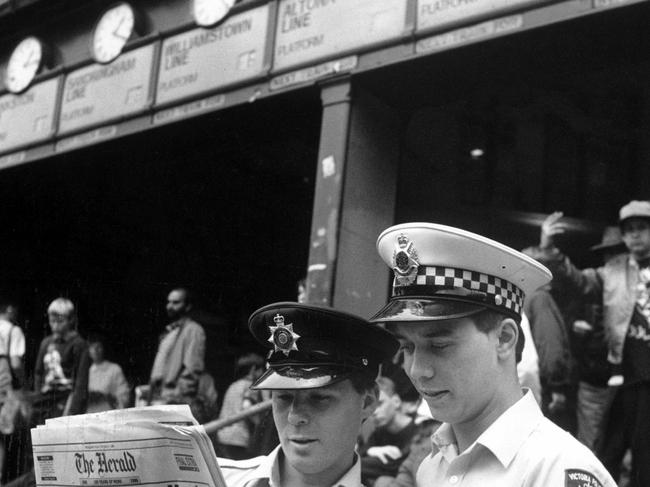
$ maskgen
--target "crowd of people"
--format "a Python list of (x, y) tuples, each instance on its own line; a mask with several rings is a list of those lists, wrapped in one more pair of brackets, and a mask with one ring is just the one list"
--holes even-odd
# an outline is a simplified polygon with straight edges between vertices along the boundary
[[(543, 334), (549, 331), (548, 322), (555, 322), (557, 327), (569, 332), (568, 339), (561, 339), (565, 365), (559, 371), (564, 377), (561, 408), (546, 408), (550, 416), (562, 412), (568, 420), (567, 428), (597, 453), (614, 478), (620, 479), (622, 468), (627, 469), (632, 485), (650, 485), (650, 418), (646, 413), (650, 390), (650, 201), (632, 201), (620, 208), (618, 226), (605, 229), (602, 243), (592, 248), (599, 253), (602, 263), (599, 268), (577, 269), (556, 245), (556, 237), (567, 230), (560, 211), (552, 214), (542, 224), (540, 241), (535, 257), (550, 268), (554, 276), (550, 293), (559, 311), (553, 319), (540, 320), (537, 326)], [(629, 467), (624, 460), (628, 451), (631, 459)]]
[(212, 377), (205, 370), (205, 333), (202, 326), (188, 317), (192, 306), (189, 290), (177, 287), (168, 294), (166, 309), (170, 321), (159, 341), (148, 384), (134, 387), (127, 382), (121, 366), (107, 359), (105, 352), (105, 339), (98, 335), (83, 336), (78, 328), (76, 307), (70, 299), (63, 297), (55, 298), (47, 307), (47, 317), (51, 333), (41, 341), (33, 369), (33, 379), (25, 381), (25, 336), (19, 325), (16, 306), (8, 302), (0, 306), (0, 359), (0, 385), (0, 431), (2, 438), (0, 445), (0, 464), (2, 468), (2, 484), (30, 470), (29, 427), (42, 423), (49, 418), (128, 407), (133, 405), (168, 404), (188, 404), (197, 418), (203, 422), (216, 418), (217, 394)]
[[(553, 213), (542, 223), (539, 243), (518, 253), (440, 226), (398, 226), (383, 233), (378, 242), (379, 254), (394, 272), (393, 295), (387, 306), (368, 322), (348, 314), (305, 304), (308, 293), (304, 282), (299, 283), (299, 303), (275, 303), (252, 314), (248, 325), (260, 345), (271, 349), (266, 357), (252, 351), (237, 358), (234, 377), (220, 404), (213, 378), (205, 368), (206, 335), (202, 325), (191, 318), (192, 298), (187, 288), (171, 289), (165, 306), (170, 321), (159, 340), (148, 384), (129, 385), (119, 364), (107, 360), (102, 336), (81, 336), (74, 302), (59, 296), (46, 308), (51, 334), (41, 341), (31, 378), (25, 378), (25, 338), (13, 303), (0, 305), (0, 463), (3, 467), (2, 485), (30, 469), (28, 428), (51, 417), (143, 405), (188, 404), (200, 423), (232, 417), (271, 397), (274, 410), (249, 417), (221, 428), (211, 437), (229, 485), (246, 485), (254, 475), (276, 475), (272, 466), (281, 461), (288, 480), (312, 481), (322, 473), (330, 483), (342, 477), (358, 474), (366, 487), (437, 485), (434, 480), (469, 485), (520, 477), (533, 479), (523, 485), (611, 485), (650, 486), (650, 416), (645, 414), (650, 392), (650, 201), (632, 201), (620, 209), (618, 226), (605, 228), (602, 242), (591, 248), (603, 263), (596, 269), (577, 269), (557, 245), (558, 237), (568, 229), (559, 212)], [(522, 372), (535, 376), (535, 385), (521, 396)], [(319, 442), (320, 465), (312, 465), (306, 452)], [(349, 465), (351, 451), (360, 461)], [(300, 429), (312, 421), (315, 429)], [(532, 353), (534, 361), (521, 360)], [(559, 445), (566, 447), (560, 458)]]

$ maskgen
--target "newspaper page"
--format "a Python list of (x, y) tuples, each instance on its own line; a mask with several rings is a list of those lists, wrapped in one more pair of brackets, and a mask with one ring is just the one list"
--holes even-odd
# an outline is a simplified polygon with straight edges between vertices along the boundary
[(118, 486), (202, 487), (225, 487), (211, 442), (201, 425), (186, 426), (188, 417), (180, 411), (152, 410), (150, 417), (160, 421), (143, 420), (147, 415), (147, 408), (134, 408), (130, 413), (96, 414), (58, 418), (32, 430), (36, 485), (46, 487), (91, 486), (99, 487)]
[[(199, 424), (192, 414), (189, 405), (159, 405), (155, 406), (111, 410), (102, 412), (61, 417), (46, 419), (45, 423), (45, 427), (49, 427), (58, 425), (63, 426), (82, 426), (86, 424), (97, 424), (97, 422), (125, 423), (136, 421), (148, 421), (163, 424), (171, 424), (189, 426)], [(37, 427), (43, 427), (42, 424)]]

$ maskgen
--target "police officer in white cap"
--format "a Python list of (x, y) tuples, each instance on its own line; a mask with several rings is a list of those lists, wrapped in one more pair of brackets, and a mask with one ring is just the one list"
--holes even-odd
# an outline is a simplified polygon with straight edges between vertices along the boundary
[(394, 271), (393, 293), (389, 303), (370, 320), (382, 323), (398, 338), (406, 372), (429, 406), (433, 417), (444, 422), (432, 438), (440, 452), (423, 460), (417, 475), (417, 486), (457, 485), (461, 486), (614, 487), (615, 483), (590, 450), (544, 417), (530, 391), (522, 390), (517, 380), (516, 365), (523, 347), (523, 338), (519, 326), (524, 295), (551, 280), (551, 273), (538, 262), (506, 246), (478, 235), (452, 227), (428, 223), (410, 223), (391, 227), (381, 234), (377, 243), (380, 256)]
[(329, 308), (296, 303), (284, 302), (268, 305), (254, 312), (249, 319), (249, 327), (256, 340), (270, 349), (268, 361), (269, 368), (250, 388), (271, 390), (273, 417), (281, 444), (270, 455), (242, 461), (219, 459), (219, 464), (228, 487), (253, 487), (322, 486), (361, 487), (361, 465), (355, 449), (361, 423), (372, 414), (377, 404), (378, 392), (375, 380), (379, 372), (381, 362), (392, 359), (399, 346), (391, 334), (362, 318)]

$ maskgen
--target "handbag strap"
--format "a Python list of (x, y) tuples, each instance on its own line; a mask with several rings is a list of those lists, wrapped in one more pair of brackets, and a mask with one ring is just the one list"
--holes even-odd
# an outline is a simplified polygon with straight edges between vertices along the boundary
[(8, 334), (8, 339), (6, 353), (7, 357), (10, 357), (11, 345), (11, 338), (12, 332), (15, 327), (16, 326), (12, 324), (10, 330)]
[(16, 385), (16, 376), (14, 372), (13, 365), (12, 366), (10, 351), (11, 353), (11, 337), (13, 329), (17, 327), (16, 326), (12, 324), (8, 336), (7, 348), (6, 353), (6, 358), (9, 366), (9, 370), (11, 375), (12, 381), (12, 386), (15, 387)]

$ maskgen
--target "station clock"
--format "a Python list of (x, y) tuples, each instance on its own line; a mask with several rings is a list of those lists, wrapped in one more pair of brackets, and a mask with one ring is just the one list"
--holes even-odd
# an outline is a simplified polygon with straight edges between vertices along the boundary
[(206, 27), (214, 25), (226, 16), (236, 1), (237, 0), (192, 0), (192, 12), (197, 25)]
[(91, 51), (94, 59), (100, 63), (109, 63), (118, 57), (126, 44), (136, 32), (138, 22), (137, 15), (134, 9), (129, 3), (121, 2), (109, 8), (103, 12), (94, 29), (92, 37)]
[(33, 36), (29, 36), (20, 41), (14, 49), (8, 61), (5, 73), (4, 82), (6, 87), (10, 92), (19, 93), (27, 89), (44, 64), (47, 49), (41, 40)]

